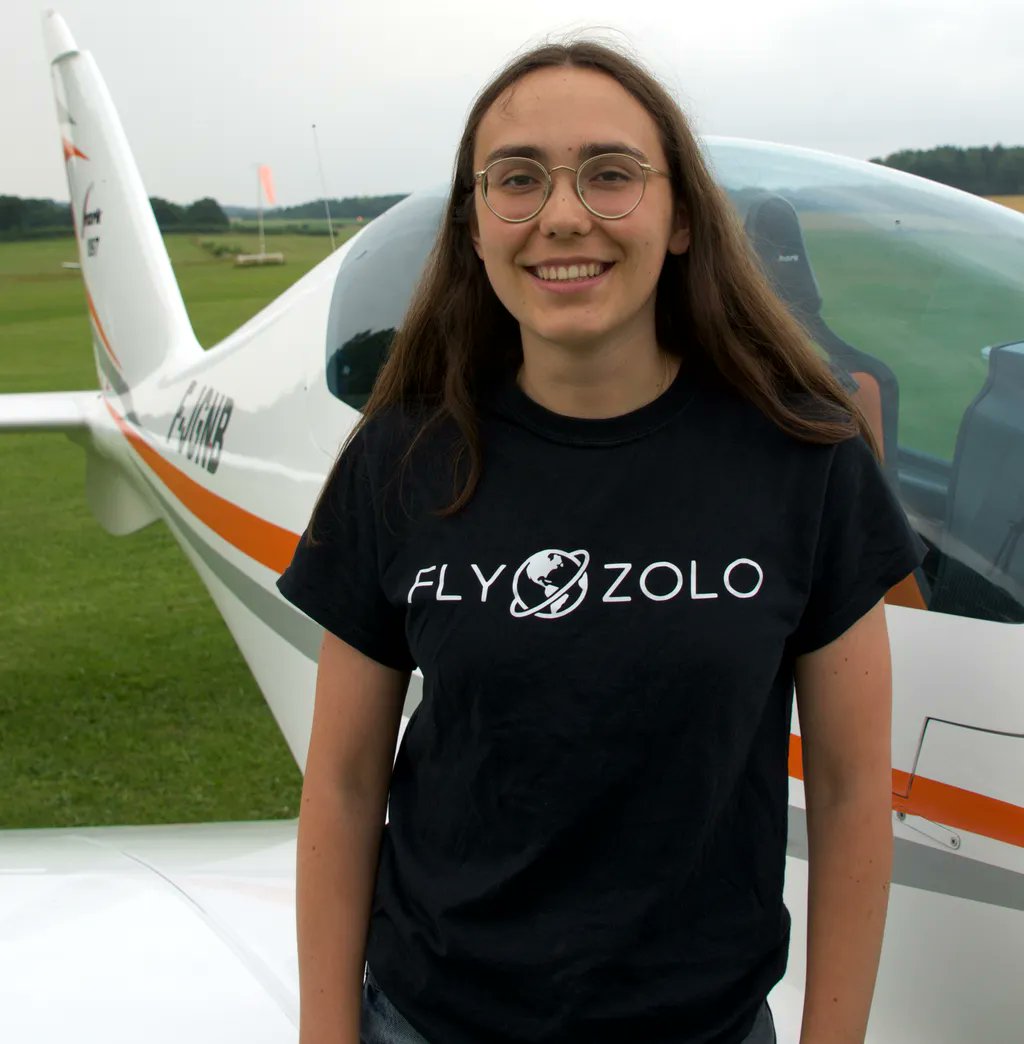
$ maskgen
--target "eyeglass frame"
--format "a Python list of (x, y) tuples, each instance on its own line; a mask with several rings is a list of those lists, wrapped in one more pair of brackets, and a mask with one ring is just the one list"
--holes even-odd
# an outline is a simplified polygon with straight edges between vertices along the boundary
[[(577, 197), (586, 210), (592, 215), (602, 220), (619, 220), (628, 216), (635, 211), (642, 201), (646, 192), (648, 173), (671, 178), (670, 174), (639, 160), (634, 156), (627, 153), (610, 152), (597, 154), (586, 159), (576, 168), (564, 164), (549, 168), (533, 157), (523, 156), (500, 157), (494, 160), (483, 169), (473, 173), (474, 185), (479, 183), (484, 201), (491, 213), (506, 223), (522, 223), (532, 220), (538, 216), (551, 197), (554, 187), (553, 172), (560, 170), (568, 170), (575, 174), (574, 185)], [(622, 214), (611, 217), (599, 213), (586, 202), (580, 186), (580, 170), (589, 163), (611, 157), (629, 159), (640, 167), (643, 177), (643, 183), (640, 195), (635, 204), (628, 210)], [(493, 166), (511, 160), (524, 160), (534, 164), (544, 171), (547, 181), (544, 197), (537, 209), (526, 218), (507, 218), (500, 214), (491, 206), (484, 185), (484, 179)]]

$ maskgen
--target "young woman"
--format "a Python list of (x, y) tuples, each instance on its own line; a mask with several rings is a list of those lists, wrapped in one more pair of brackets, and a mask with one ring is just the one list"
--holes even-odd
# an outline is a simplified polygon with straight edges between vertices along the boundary
[[(802, 1039), (807, 1044), (862, 1041), (878, 962), (890, 866), (889, 658), (882, 595), (918, 563), (916, 544), (874, 461), (864, 419), (764, 281), (674, 101), (636, 62), (595, 43), (545, 46), (515, 60), (484, 89), (469, 116), (436, 249), (358, 430), (334, 468), (280, 590), (325, 627), (298, 832), (298, 917), (303, 1043), (438, 1044), (766, 1042), (775, 1038), (765, 997), (786, 968), (789, 922), (782, 895), (787, 829), (787, 762), (794, 681), (802, 730), (810, 860), (808, 969)], [(410, 670), (421, 667), (425, 690), (392, 770), (392, 756)]]

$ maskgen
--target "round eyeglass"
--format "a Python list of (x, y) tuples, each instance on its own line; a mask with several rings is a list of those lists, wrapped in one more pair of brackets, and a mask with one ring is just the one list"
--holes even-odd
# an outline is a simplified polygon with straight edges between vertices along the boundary
[(553, 186), (552, 175), (554, 171), (565, 170), (575, 173), (575, 192), (588, 212), (601, 219), (616, 220), (627, 216), (635, 210), (643, 198), (649, 174), (669, 177), (666, 173), (627, 154), (607, 153), (590, 157), (577, 168), (563, 165), (547, 168), (537, 160), (525, 157), (507, 157), (494, 160), (482, 170), (474, 173), (474, 182), (480, 182), (484, 200), (488, 208), (501, 220), (512, 223), (529, 221), (538, 215), (550, 197)]

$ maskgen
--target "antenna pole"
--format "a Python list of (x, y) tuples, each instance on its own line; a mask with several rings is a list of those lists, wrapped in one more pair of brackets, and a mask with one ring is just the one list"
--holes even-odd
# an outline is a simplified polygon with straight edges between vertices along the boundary
[(314, 122), (312, 129), (315, 151), (319, 172), (327, 222), (332, 252), (335, 250), (335, 242), (327, 192), (319, 147), (316, 125)]
[(262, 180), (259, 165), (257, 165), (257, 200), (258, 222), (259, 246), (260, 254), (265, 256), (265, 240), (263, 219), (262, 196)]

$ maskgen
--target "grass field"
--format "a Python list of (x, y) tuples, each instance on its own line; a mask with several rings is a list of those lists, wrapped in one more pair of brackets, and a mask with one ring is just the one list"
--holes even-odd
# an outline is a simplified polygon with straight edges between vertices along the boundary
[[(0, 827), (248, 819), (290, 816), (297, 814), (300, 775), (252, 679), (204, 588), (162, 524), (125, 538), (110, 537), (91, 519), (83, 495), (84, 455), (62, 436), (7, 436), (0, 440), (0, 471), (3, 475), (0, 532), (4, 548), (0, 605)], [(96, 387), (81, 280), (59, 264), (76, 256), (71, 239), (0, 244), (0, 388), (1, 392), (76, 389)], [(166, 242), (200, 343), (212, 345), (257, 311), (327, 254), (328, 240), (309, 236), (274, 237), (288, 262), (280, 267), (235, 270), (229, 258), (215, 259), (196, 237), (170, 236)], [(255, 237), (229, 232), (224, 239), (254, 250)]]
[(987, 197), (992, 200), (1017, 211), (1024, 212), (1024, 195), (1004, 195), (998, 196)]

